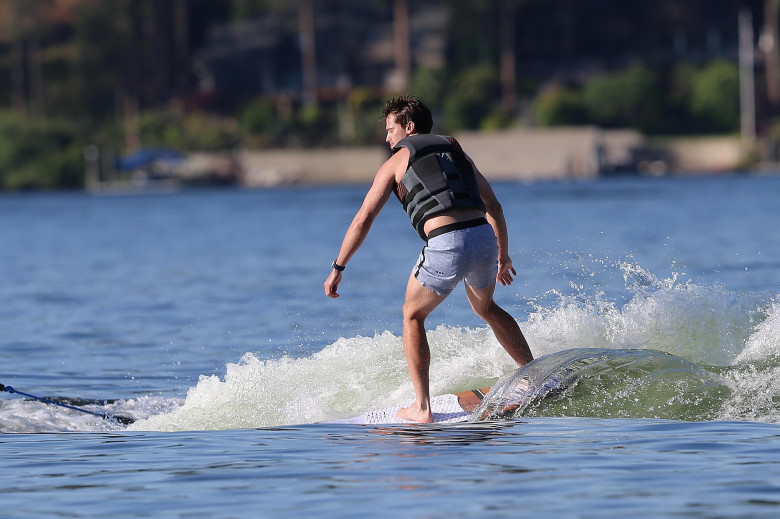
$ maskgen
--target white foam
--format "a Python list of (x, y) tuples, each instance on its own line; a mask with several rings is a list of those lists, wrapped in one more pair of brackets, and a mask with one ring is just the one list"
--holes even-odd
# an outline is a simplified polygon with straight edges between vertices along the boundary
[[(773, 305), (768, 311), (763, 296), (730, 291), (721, 285), (703, 286), (679, 280), (676, 274), (660, 279), (635, 264), (619, 263), (603, 266), (623, 272), (629, 298), (623, 303), (606, 297), (603, 292), (583, 289), (573, 294), (551, 292), (542, 297), (526, 322), (520, 323), (536, 357), (573, 348), (649, 348), (668, 352), (703, 366), (750, 365), (780, 355), (780, 310)], [(401, 338), (387, 331), (368, 337), (341, 338), (308, 357), (264, 360), (249, 352), (237, 363), (227, 364), (224, 376), (203, 375), (183, 400), (156, 412), (146, 405), (134, 415), (142, 419), (130, 428), (141, 430), (189, 430), (250, 428), (309, 423), (363, 417), (363, 423), (394, 423), (395, 412), (414, 396), (406, 365)], [(428, 332), (431, 349), (431, 395), (445, 395), (490, 385), (515, 366), (486, 326), (472, 329), (442, 325)], [(769, 373), (753, 377), (745, 371), (733, 375), (738, 396), (769, 385)], [(739, 417), (746, 408), (757, 409), (750, 416), (769, 418), (768, 404), (736, 398), (733, 411), (724, 411), (724, 416)], [(444, 415), (458, 411), (434, 410)]]
[(774, 301), (767, 311), (765, 319), (757, 323), (743, 350), (734, 361), (734, 366), (725, 374), (731, 383), (732, 395), (724, 404), (720, 412), (719, 420), (744, 420), (776, 423), (780, 423), (780, 411), (776, 402), (780, 394), (780, 307)]
[[(731, 291), (721, 285), (703, 286), (682, 279), (676, 273), (661, 279), (633, 262), (602, 262), (596, 275), (623, 275), (627, 297), (608, 297), (596, 287), (573, 285), (573, 293), (550, 292), (535, 300), (534, 309), (520, 325), (536, 357), (573, 348), (647, 348), (665, 351), (702, 366), (721, 366), (733, 386), (734, 397), (723, 408), (722, 418), (780, 421), (772, 401), (780, 392), (780, 330), (780, 306), (762, 295)], [(395, 412), (415, 396), (405, 362), (401, 338), (386, 330), (369, 337), (340, 338), (318, 352), (305, 357), (264, 360), (249, 352), (240, 361), (226, 365), (224, 374), (202, 375), (183, 399), (146, 396), (116, 403), (105, 410), (139, 419), (130, 429), (167, 431), (248, 428), (311, 423), (365, 416), (372, 423), (393, 423)], [(443, 325), (428, 331), (432, 361), (430, 373), (431, 395), (445, 395), (490, 385), (515, 366), (487, 327), (465, 328)], [(0, 422), (3, 432), (112, 430), (116, 423), (31, 402), (12, 399), (0, 401)], [(517, 315), (505, 296), (502, 306)], [(442, 408), (434, 411), (443, 415), (459, 412)]]
[[(190, 430), (262, 427), (320, 422), (358, 415), (372, 409), (399, 408), (405, 405), (414, 394), (404, 357), (401, 339), (387, 331), (372, 337), (342, 338), (310, 357), (261, 360), (251, 353), (245, 355), (239, 363), (227, 365), (224, 379), (215, 375), (201, 376), (197, 385), (189, 389), (184, 403), (172, 411), (141, 420), (130, 428), (137, 430)], [(431, 391), (432, 395), (444, 395), (488, 385), (514, 367), (511, 359), (500, 347), (488, 329), (471, 330), (441, 326), (430, 332), (432, 350)]]
[(768, 310), (766, 319), (756, 325), (752, 333), (743, 350), (735, 360), (735, 364), (753, 363), (768, 360), (773, 358), (780, 359), (780, 306), (776, 302), (772, 302), (771, 306)]
[(551, 291), (545, 298), (546, 306), (537, 305), (536, 312), (530, 316), (526, 334), (537, 356), (567, 349), (581, 347), (655, 349), (668, 352), (701, 365), (729, 365), (739, 355), (751, 333), (756, 319), (762, 314), (760, 296), (730, 291), (721, 285), (702, 286), (686, 281), (680, 281), (675, 274), (661, 280), (635, 264), (621, 263), (617, 266), (623, 271), (630, 299), (620, 307), (617, 302), (606, 299), (603, 293), (569, 295)]

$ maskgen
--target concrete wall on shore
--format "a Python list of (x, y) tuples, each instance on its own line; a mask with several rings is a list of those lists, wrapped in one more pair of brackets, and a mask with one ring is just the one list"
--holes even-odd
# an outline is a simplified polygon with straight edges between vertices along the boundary
[(370, 147), (342, 147), (317, 149), (244, 151), (237, 156), (242, 171), (241, 178), (242, 184), (249, 187), (301, 184), (369, 183), (378, 169), (389, 156), (388, 148), (379, 146)]
[(550, 180), (595, 178), (609, 164), (621, 164), (630, 159), (631, 150), (642, 145), (643, 139), (639, 133), (631, 130), (603, 130), (593, 127), (579, 127), (543, 130), (535, 129), (520, 129), (491, 133), (480, 132), (457, 134), (458, 140), (486, 177), (493, 179)]
[[(658, 140), (649, 145), (639, 133), (631, 130), (603, 130), (593, 127), (546, 129), (515, 129), (498, 132), (465, 132), (454, 135), (488, 179), (533, 181), (595, 178), (604, 172), (617, 171), (644, 174), (662, 174), (730, 171), (739, 166), (745, 155), (745, 147), (739, 137), (688, 138)], [(246, 150), (235, 155), (239, 182), (248, 187), (306, 184), (370, 183), (377, 170), (389, 156), (387, 146), (379, 145), (368, 147), (343, 147), (297, 150)]]
[(733, 171), (742, 164), (749, 150), (750, 146), (737, 136), (727, 136), (723, 137), (681, 138), (659, 140), (653, 145), (665, 150), (670, 156), (675, 172), (685, 174), (724, 172)]
[[(617, 162), (624, 160), (632, 148), (641, 145), (642, 139), (638, 133), (627, 130), (604, 131), (590, 127), (544, 130), (527, 130), (521, 129), (498, 132), (470, 132), (457, 134), (456, 137), (487, 178), (526, 180), (589, 178), (599, 176), (600, 161)], [(242, 183), (247, 186), (266, 186), (296, 184), (369, 183), (381, 165), (389, 156), (389, 150), (383, 145), (368, 147), (352, 147), (300, 150), (269, 150), (243, 151), (237, 156), (242, 172)]]

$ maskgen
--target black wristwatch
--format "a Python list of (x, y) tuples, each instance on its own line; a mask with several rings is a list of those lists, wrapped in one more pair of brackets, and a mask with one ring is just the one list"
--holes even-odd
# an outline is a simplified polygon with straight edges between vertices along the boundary
[(332, 263), (331, 267), (336, 270), (340, 272), (342, 272), (345, 270), (345, 266), (338, 265), (336, 262), (336, 260), (335, 259)]

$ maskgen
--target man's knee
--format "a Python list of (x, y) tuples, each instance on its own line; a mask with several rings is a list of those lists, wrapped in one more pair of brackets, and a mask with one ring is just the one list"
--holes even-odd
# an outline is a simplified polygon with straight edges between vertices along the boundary
[(488, 322), (492, 322), (498, 319), (500, 319), (509, 314), (505, 311), (492, 300), (484, 304), (476, 305), (472, 305), (475, 312), (479, 317)]
[(484, 305), (477, 305), (471, 304), (472, 308), (476, 315), (484, 320), (488, 320), (489, 316), (488, 306)]
[(405, 322), (424, 321), (426, 316), (422, 309), (418, 305), (413, 302), (405, 302), (402, 308), (403, 320)]

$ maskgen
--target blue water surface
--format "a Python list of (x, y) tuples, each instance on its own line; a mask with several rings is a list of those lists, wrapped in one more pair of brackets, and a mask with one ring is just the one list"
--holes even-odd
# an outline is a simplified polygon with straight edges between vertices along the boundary
[(311, 517), (437, 517), (511, 517), (519, 513), (571, 517), (775, 517), (779, 504), (778, 427), (766, 424), (698, 423), (640, 420), (540, 419), (440, 427), (409, 427), (303, 426), (263, 430), (149, 434), (12, 435), (3, 437), (2, 488), (5, 517)]
[[(34, 394), (83, 398), (90, 409), (108, 408), (165, 425), (166, 413), (181, 404), (234, 416), (258, 414), (246, 427), (230, 420), (191, 430), (171, 421), (169, 430), (133, 430), (0, 392), (0, 517), (416, 517), (511, 517), (522, 515), (577, 517), (776, 517), (780, 508), (780, 414), (776, 410), (780, 316), (774, 302), (780, 291), (780, 244), (773, 233), (780, 216), (780, 178), (744, 176), (699, 178), (625, 179), (535, 184), (497, 183), (494, 187), (506, 212), (517, 283), (497, 290), (496, 300), (521, 323), (536, 356), (576, 347), (651, 348), (665, 351), (724, 376), (731, 393), (711, 420), (659, 419), (639, 403), (609, 415), (613, 401), (580, 401), (578, 416), (543, 415), (495, 422), (421, 426), (354, 426), (291, 421), (286, 416), (332, 418), (411, 397), (400, 342), (400, 307), (407, 278), (422, 245), (395, 200), (391, 200), (346, 271), (339, 300), (325, 298), (322, 282), (368, 186), (250, 190), (189, 190), (167, 195), (95, 196), (79, 193), (0, 195), (0, 330), (0, 382)], [(512, 367), (458, 292), (428, 320), (434, 335), (433, 382), (445, 392), (482, 387)], [(227, 389), (248, 395), (237, 400), (222, 400)], [(310, 412), (325, 401), (333, 410)]]

